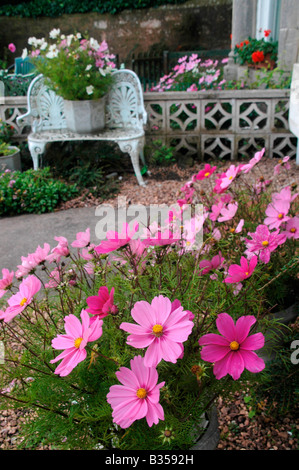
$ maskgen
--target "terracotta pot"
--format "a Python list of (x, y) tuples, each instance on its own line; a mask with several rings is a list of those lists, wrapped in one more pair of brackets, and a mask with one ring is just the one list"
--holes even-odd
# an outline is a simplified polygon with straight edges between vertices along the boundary
[(21, 165), (20, 152), (19, 148), (12, 146), (8, 147), (13, 151), (10, 155), (0, 156), (0, 172), (4, 171), (7, 169), (14, 171), (21, 171)]
[(64, 100), (64, 113), (68, 129), (75, 133), (86, 134), (96, 133), (102, 130), (105, 126), (105, 115), (106, 95), (104, 97), (98, 100), (88, 100), (76, 101)]

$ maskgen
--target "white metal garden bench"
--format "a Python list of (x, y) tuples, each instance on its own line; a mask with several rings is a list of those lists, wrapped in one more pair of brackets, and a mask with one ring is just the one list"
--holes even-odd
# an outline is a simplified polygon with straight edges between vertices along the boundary
[(94, 141), (98, 140), (116, 142), (121, 151), (129, 154), (137, 180), (140, 185), (145, 185), (140, 169), (140, 159), (145, 166), (143, 150), (145, 141), (144, 127), (147, 120), (147, 114), (144, 107), (143, 94), (139, 78), (133, 71), (124, 69), (113, 71), (114, 79), (113, 86), (108, 96), (106, 107), (106, 124), (104, 129), (97, 134), (77, 134), (67, 129), (63, 106), (63, 99), (47, 87), (43, 75), (37, 76), (31, 83), (28, 89), (27, 98), (28, 107), (27, 113), (17, 118), (18, 124), (25, 121), (31, 126), (31, 131), (28, 137), (28, 144), (33, 163), (34, 169), (38, 169), (40, 160), (48, 143), (60, 141)]

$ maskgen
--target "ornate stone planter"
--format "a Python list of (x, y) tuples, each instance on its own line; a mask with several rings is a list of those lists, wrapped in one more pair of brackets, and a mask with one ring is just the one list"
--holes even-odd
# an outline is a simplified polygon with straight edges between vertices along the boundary
[(21, 171), (21, 165), (20, 152), (19, 148), (12, 146), (8, 147), (10, 148), (12, 152), (10, 155), (0, 156), (0, 172), (4, 171), (7, 169), (14, 171)]
[(74, 101), (64, 100), (64, 113), (68, 129), (76, 133), (83, 134), (97, 133), (105, 127), (105, 113), (106, 95), (104, 97), (98, 100), (92, 100)]

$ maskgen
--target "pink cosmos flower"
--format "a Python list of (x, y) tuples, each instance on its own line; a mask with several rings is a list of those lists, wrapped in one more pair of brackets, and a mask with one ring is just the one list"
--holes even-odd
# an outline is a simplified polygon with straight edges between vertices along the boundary
[(9, 51), (13, 53), (16, 51), (16, 46), (12, 43), (11, 42), (8, 46)]
[(217, 218), (218, 222), (222, 222), (231, 220), (235, 215), (237, 211), (238, 207), (238, 203), (237, 202), (235, 203), (229, 203), (226, 207), (222, 207), (220, 211), (220, 217)]
[(258, 258), (255, 254), (249, 261), (244, 257), (242, 255), (240, 262), (240, 267), (238, 264), (234, 264), (229, 267), (228, 271), (229, 277), (225, 278), (224, 281), (226, 283), (237, 283), (244, 280), (245, 279), (249, 278), (252, 274), (257, 264)]
[(62, 282), (61, 269), (57, 267), (49, 274), (49, 282), (45, 284), (45, 288), (55, 288)]
[(280, 245), (286, 241), (286, 235), (282, 233), (280, 235), (279, 230), (271, 232), (267, 226), (262, 224), (256, 227), (256, 232), (252, 233), (248, 232), (248, 234), (253, 240), (245, 239), (248, 252), (254, 252), (259, 255), (260, 261), (266, 264), (270, 261), (270, 254)]
[(76, 235), (76, 240), (71, 243), (71, 245), (72, 247), (83, 248), (89, 245), (90, 241), (90, 228), (87, 228), (85, 232), (78, 232)]
[(283, 165), (288, 171), (291, 167), (289, 161), (290, 157), (289, 156), (285, 156), (282, 160), (280, 160), (278, 164), (274, 167), (274, 174), (277, 175), (280, 173), (280, 170)]
[(198, 86), (197, 88), (196, 84), (193, 84), (189, 87), (188, 87), (186, 91), (189, 92), (199, 91), (198, 90)]
[(297, 197), (299, 193), (297, 193), (293, 195), (291, 194), (291, 190), (290, 186), (288, 186), (284, 188), (279, 192), (276, 192), (272, 194), (272, 201), (276, 203), (278, 201), (291, 204)]
[(54, 373), (62, 377), (67, 375), (81, 362), (86, 358), (87, 354), (85, 348), (87, 343), (95, 341), (102, 335), (102, 328), (103, 320), (97, 319), (91, 325), (89, 314), (84, 310), (82, 310), (80, 315), (82, 322), (74, 315), (72, 313), (64, 318), (66, 334), (59, 335), (52, 340), (52, 348), (60, 350), (65, 350), (54, 359), (49, 362), (51, 363), (55, 363), (61, 359), (62, 361), (55, 370)]
[(119, 327), (130, 334), (126, 343), (136, 348), (143, 348), (148, 347), (144, 357), (144, 364), (148, 367), (154, 367), (163, 359), (169, 362), (176, 363), (182, 352), (182, 343), (186, 341), (192, 330), (193, 326), (193, 322), (189, 320), (189, 314), (180, 306), (172, 311), (172, 302), (166, 297), (159, 295), (154, 298), (150, 304), (145, 301), (136, 302), (131, 312), (133, 318), (137, 324), (123, 323)]
[(299, 237), (299, 217), (296, 216), (296, 217), (291, 218), (287, 221), (285, 230), (284, 234), (285, 233), (287, 238), (291, 238), (298, 239)]
[(107, 240), (103, 240), (99, 245), (95, 247), (95, 251), (99, 254), (103, 254), (111, 252), (116, 250), (127, 244), (132, 238), (137, 231), (139, 226), (138, 223), (135, 222), (132, 230), (129, 229), (129, 223), (124, 223), (121, 233), (113, 231), (108, 231), (106, 236)]
[(47, 256), (50, 250), (50, 246), (48, 243), (44, 243), (44, 247), (43, 248), (39, 245), (34, 253), (32, 253), (32, 255), (36, 263), (36, 265), (38, 265), (44, 262), (47, 258)]
[(290, 204), (291, 203), (280, 200), (276, 200), (278, 201), (271, 202), (267, 207), (265, 213), (267, 216), (264, 221), (264, 224), (269, 226), (270, 230), (274, 229), (278, 229), (282, 223), (287, 221), (290, 218), (285, 214), (287, 214), (290, 208)]
[(256, 321), (255, 317), (250, 315), (240, 317), (235, 324), (231, 316), (226, 313), (222, 313), (217, 316), (216, 324), (220, 335), (211, 333), (205, 335), (199, 339), (199, 345), (203, 346), (201, 353), (201, 358), (205, 361), (214, 363), (213, 372), (218, 380), (228, 374), (230, 374), (234, 380), (238, 380), (245, 368), (253, 373), (261, 372), (265, 366), (265, 362), (252, 351), (262, 348), (264, 345), (264, 336), (261, 332), (249, 336), (250, 328)]
[(200, 275), (204, 275), (221, 267), (222, 267), (223, 264), (225, 260), (224, 256), (223, 258), (220, 251), (219, 254), (214, 256), (211, 260), (203, 260), (199, 262)]
[(1, 311), (0, 319), (4, 319), (4, 322), (8, 322), (25, 309), (32, 301), (35, 294), (39, 291), (41, 287), (41, 283), (39, 279), (34, 275), (30, 275), (21, 282), (18, 293), (14, 295), (7, 300), (9, 306), (5, 311)]
[(115, 423), (124, 429), (129, 427), (135, 421), (145, 417), (150, 428), (154, 424), (158, 424), (159, 420), (164, 420), (164, 411), (159, 402), (160, 394), (160, 388), (164, 386), (165, 382), (161, 382), (157, 385), (158, 379), (158, 374), (155, 368), (145, 366), (144, 359), (140, 356), (136, 356), (130, 362), (131, 369), (122, 366), (116, 375), (122, 385), (111, 385), (107, 398), (108, 403), (112, 406), (113, 410), (112, 416)]
[(261, 151), (257, 152), (254, 156), (249, 162), (250, 163), (242, 165), (241, 171), (246, 174), (247, 173), (260, 161), (263, 156), (265, 152), (265, 148), (264, 147)]
[(87, 297), (86, 301), (89, 308), (86, 309), (87, 312), (91, 314), (97, 316), (93, 318), (90, 320), (93, 321), (97, 318), (102, 319), (110, 313), (114, 314), (118, 312), (117, 308), (114, 304), (114, 288), (111, 289), (110, 294), (108, 288), (105, 286), (100, 286), (97, 296), (93, 296)]
[(211, 167), (210, 164), (205, 164), (205, 165), (204, 169), (199, 171), (195, 176), (195, 179), (198, 180), (203, 180), (209, 178), (214, 173), (217, 168), (216, 166)]
[(242, 165), (234, 166), (236, 165), (230, 165), (230, 166), (226, 172), (222, 173), (215, 183), (214, 192), (220, 193), (228, 188), (233, 181), (240, 172), (242, 168)]
[(47, 256), (46, 260), (50, 262), (57, 261), (55, 262), (60, 262), (61, 258), (69, 255), (68, 240), (64, 237), (54, 237), (55, 240), (58, 241), (58, 245), (51, 250), (51, 254)]
[(7, 290), (11, 285), (13, 280), (14, 275), (14, 271), (11, 271), (11, 273), (8, 269), (4, 268), (3, 270), (2, 268), (2, 279), (0, 279), (0, 298), (3, 297), (3, 296)]
[(212, 221), (216, 221), (217, 220), (224, 205), (225, 204), (221, 201), (220, 200), (217, 204), (213, 204), (211, 208), (211, 214), (210, 212), (209, 217)]

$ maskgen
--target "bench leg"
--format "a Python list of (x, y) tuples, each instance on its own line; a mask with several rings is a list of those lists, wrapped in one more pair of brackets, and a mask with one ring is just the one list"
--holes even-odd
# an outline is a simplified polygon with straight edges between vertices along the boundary
[(39, 167), (39, 157), (44, 153), (46, 142), (38, 143), (39, 144), (32, 142), (29, 141), (28, 144), (29, 149), (33, 162), (34, 171), (35, 169), (36, 171)]
[(141, 157), (141, 153), (143, 150), (143, 139), (137, 139), (139, 140), (125, 141), (119, 141), (118, 144), (120, 148), (121, 151), (125, 153), (129, 153), (135, 174), (139, 185), (144, 186), (146, 185), (142, 177), (140, 169), (139, 158)]

